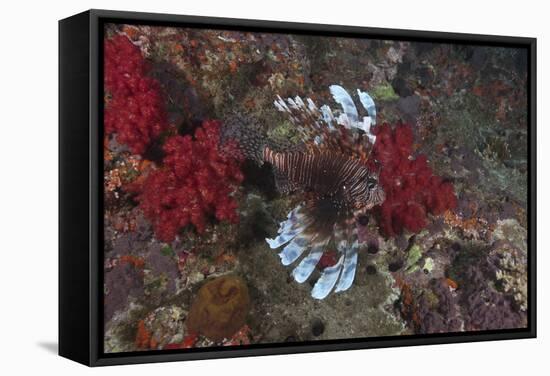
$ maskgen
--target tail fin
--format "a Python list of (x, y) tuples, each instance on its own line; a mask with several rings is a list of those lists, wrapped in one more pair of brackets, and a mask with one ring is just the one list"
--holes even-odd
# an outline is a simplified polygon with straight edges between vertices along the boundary
[(221, 152), (231, 154), (236, 152), (233, 148), (224, 146), (229, 145), (233, 140), (238, 146), (238, 152), (247, 159), (250, 159), (261, 165), (263, 164), (263, 152), (267, 144), (267, 140), (266, 135), (259, 124), (249, 117), (236, 114), (225, 119), (220, 132), (220, 138)]

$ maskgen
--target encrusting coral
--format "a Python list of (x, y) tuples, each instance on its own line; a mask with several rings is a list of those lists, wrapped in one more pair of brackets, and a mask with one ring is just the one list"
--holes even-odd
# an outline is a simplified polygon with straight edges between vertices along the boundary
[[(220, 121), (206, 121), (195, 131), (194, 138), (190, 135), (175, 135), (167, 139), (163, 147), (165, 154), (162, 167), (150, 173), (138, 187), (133, 187), (139, 192), (136, 198), (145, 216), (152, 222), (157, 238), (166, 242), (172, 241), (180, 229), (192, 224), (199, 233), (204, 232), (209, 216), (213, 216), (220, 221), (238, 222), (237, 203), (233, 195), (243, 179), (239, 158), (233, 153), (222, 153), (219, 147), (219, 139)], [(225, 149), (231, 145), (224, 145)]]
[(215, 341), (220, 341), (225, 338), (229, 338), (241, 328), (245, 323), (250, 305), (250, 300), (246, 284), (242, 278), (230, 275), (226, 275), (214, 279), (204, 284), (199, 290), (189, 312), (187, 323), (187, 327), (189, 332), (201, 334)]
[(104, 85), (106, 92), (104, 116), (105, 133), (109, 135), (114, 133), (118, 142), (126, 145), (134, 154), (142, 154), (154, 139), (158, 137), (168, 126), (164, 103), (159, 82), (153, 78), (148, 76), (150, 69), (139, 48), (134, 45), (125, 35), (117, 35), (110, 39), (106, 39), (104, 43)]
[(380, 226), (383, 233), (387, 236), (393, 236), (398, 235), (405, 229), (411, 232), (418, 232), (427, 226), (427, 214), (439, 215), (449, 209), (455, 209), (457, 201), (452, 184), (433, 174), (425, 155), (419, 155), (413, 158), (413, 134), (412, 127), (407, 124), (399, 124), (393, 128), (387, 123), (373, 129), (377, 137), (372, 154), (373, 160), (379, 163), (381, 169), (379, 179), (384, 189), (386, 196), (384, 203), (377, 208)]
[(151, 312), (143, 319), (138, 322), (135, 340), (136, 347), (141, 350), (157, 349), (164, 348), (170, 343), (181, 341), (183, 338), (184, 330), (183, 323), (187, 313), (184, 309), (176, 305), (171, 306), (163, 306), (156, 309)]
[(115, 266), (105, 271), (104, 296), (105, 305), (104, 314), (104, 318), (106, 322), (110, 320), (117, 311), (123, 309), (132, 298), (143, 297), (143, 266), (139, 261), (128, 256), (123, 256)]
[(491, 284), (485, 282), (490, 278), (487, 269), (492, 270), (486, 266), (488, 261), (484, 260), (477, 265), (469, 265), (464, 276), (465, 280), (468, 281), (461, 295), (462, 304), (466, 313), (465, 330), (485, 330), (506, 329), (524, 327), (527, 321), (525, 312), (514, 308), (513, 298), (501, 293)]
[(492, 245), (488, 259), (495, 277), (498, 284), (506, 295), (511, 295), (514, 301), (521, 311), (526, 311), (528, 307), (528, 282), (526, 270), (527, 266), (526, 255), (507, 241), (497, 241)]

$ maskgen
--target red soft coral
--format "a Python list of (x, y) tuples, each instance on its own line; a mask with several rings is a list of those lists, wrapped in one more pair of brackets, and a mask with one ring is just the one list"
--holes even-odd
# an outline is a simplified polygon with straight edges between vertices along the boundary
[(122, 35), (118, 35), (104, 41), (104, 86), (107, 96), (104, 114), (104, 125), (106, 134), (116, 133), (117, 141), (128, 146), (133, 153), (142, 154), (153, 140), (161, 134), (167, 127), (167, 120), (160, 88), (158, 81), (147, 76), (150, 69), (139, 48), (131, 43), (129, 39)]
[(452, 184), (444, 181), (441, 177), (433, 175), (433, 170), (428, 166), (426, 155), (420, 155), (413, 159), (413, 135), (412, 126), (405, 124), (400, 124), (393, 128), (387, 123), (375, 128), (375, 133), (377, 137), (372, 156), (379, 164), (381, 168), (379, 180), (386, 194), (386, 198), (384, 202), (378, 209), (381, 230), (387, 236), (394, 236), (401, 233), (405, 229), (412, 232), (418, 232), (426, 226), (428, 213), (435, 215), (441, 214), (445, 211), (456, 207), (457, 201)]
[[(190, 224), (200, 233), (204, 231), (208, 217), (212, 215), (218, 220), (224, 220), (234, 223), (238, 222), (237, 204), (232, 195), (244, 178), (240, 168), (241, 158), (234, 152), (221, 153), (219, 147), (219, 133), (220, 123), (216, 121), (206, 121), (195, 132), (194, 139), (189, 135), (184, 136), (176, 135), (169, 138), (164, 145), (165, 155), (162, 168), (150, 173), (138, 189), (137, 201), (145, 215), (153, 224), (156, 235), (160, 240), (167, 242), (172, 241), (180, 229)], [(232, 146), (224, 145), (224, 149)]]

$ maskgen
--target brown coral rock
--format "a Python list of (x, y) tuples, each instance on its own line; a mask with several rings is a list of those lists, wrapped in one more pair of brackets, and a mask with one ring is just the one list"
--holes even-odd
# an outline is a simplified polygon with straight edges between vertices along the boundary
[(201, 334), (215, 341), (220, 341), (231, 336), (235, 333), (244, 325), (250, 304), (248, 289), (243, 279), (239, 277), (230, 275), (218, 277), (212, 280), (203, 285), (199, 290), (190, 310), (187, 321), (187, 327), (189, 331)]

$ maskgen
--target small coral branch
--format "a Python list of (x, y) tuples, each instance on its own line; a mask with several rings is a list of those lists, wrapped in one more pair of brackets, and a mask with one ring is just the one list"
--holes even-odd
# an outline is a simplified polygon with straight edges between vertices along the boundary
[(118, 35), (110, 39), (106, 39), (104, 43), (104, 87), (106, 92), (104, 118), (105, 134), (115, 134), (118, 142), (126, 145), (134, 154), (142, 154), (153, 140), (159, 136), (168, 126), (162, 95), (158, 81), (148, 76), (150, 69), (139, 48), (133, 44), (126, 36)]
[[(208, 217), (213, 216), (220, 221), (238, 222), (237, 205), (233, 195), (244, 177), (240, 169), (240, 158), (236, 157), (237, 153), (221, 153), (219, 146), (219, 137), (220, 123), (216, 121), (205, 121), (195, 132), (194, 137), (176, 135), (167, 139), (164, 145), (165, 157), (161, 168), (150, 173), (138, 189), (139, 193), (136, 198), (144, 214), (153, 224), (157, 238), (166, 242), (172, 241), (180, 229), (188, 225), (193, 225), (200, 234), (205, 230)], [(224, 150), (232, 145), (224, 145)]]
[(378, 209), (381, 231), (387, 236), (394, 236), (399, 234), (405, 229), (415, 233), (421, 231), (427, 224), (427, 214), (439, 215), (447, 210), (456, 208), (457, 201), (452, 184), (433, 174), (425, 155), (419, 155), (413, 158), (413, 134), (412, 127), (407, 124), (400, 124), (392, 128), (388, 123), (375, 128), (374, 132), (377, 137), (372, 156), (379, 164), (381, 169), (379, 179), (386, 194), (386, 200)]

